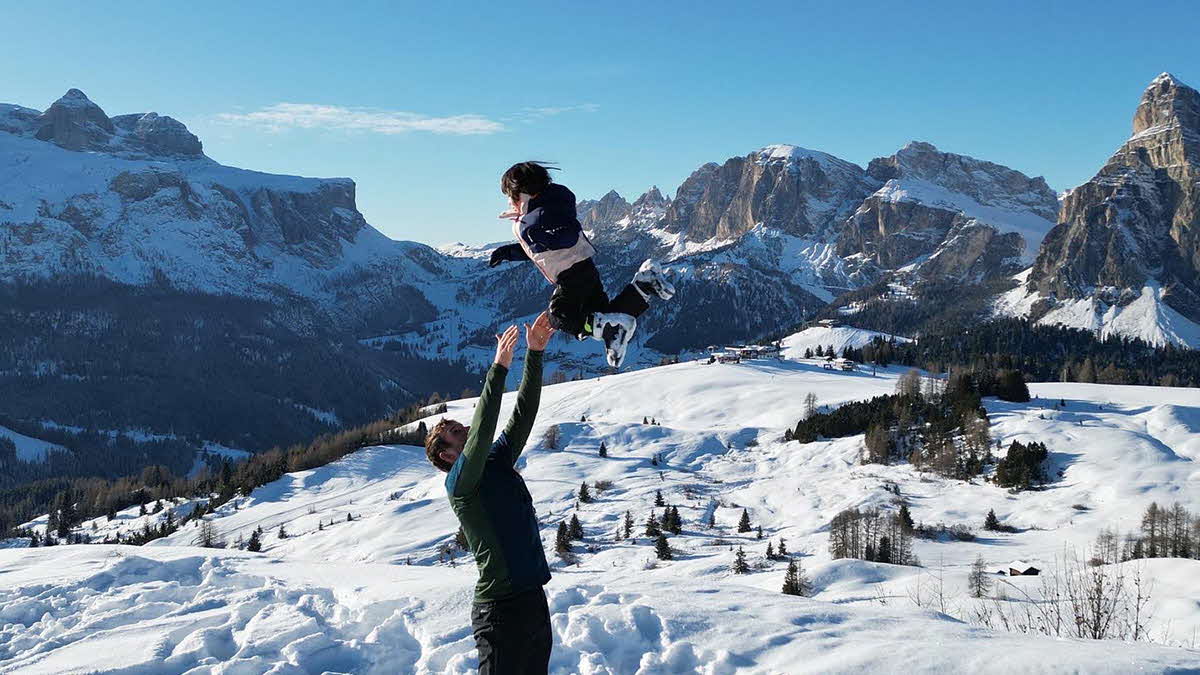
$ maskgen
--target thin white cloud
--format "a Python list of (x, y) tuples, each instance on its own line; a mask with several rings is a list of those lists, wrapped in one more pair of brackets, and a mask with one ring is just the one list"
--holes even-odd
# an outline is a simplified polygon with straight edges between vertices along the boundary
[(525, 107), (515, 117), (526, 121), (530, 121), (560, 115), (565, 113), (580, 112), (595, 112), (599, 110), (599, 105), (592, 103), (579, 104), (563, 106)]
[(271, 131), (281, 131), (289, 129), (327, 129), (365, 132), (392, 135), (419, 132), (455, 135), (483, 135), (496, 133), (505, 130), (504, 124), (479, 115), (471, 114), (437, 117), (408, 112), (303, 103), (285, 103), (276, 104), (248, 113), (221, 113), (217, 117), (226, 122), (255, 126)]

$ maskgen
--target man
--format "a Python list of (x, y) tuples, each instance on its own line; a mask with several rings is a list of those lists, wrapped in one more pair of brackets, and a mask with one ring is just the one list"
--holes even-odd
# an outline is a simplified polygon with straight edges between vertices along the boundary
[(452, 506), (476, 560), (479, 573), (472, 613), (472, 624), (482, 675), (547, 673), (552, 641), (548, 607), (543, 587), (550, 578), (531, 497), (515, 465), (532, 429), (540, 399), (543, 352), (554, 330), (545, 311), (531, 325), (525, 325), (528, 350), (514, 411), (504, 431), (493, 441), (506, 379), (520, 332), (512, 325), (497, 340), (496, 354), (481, 391), (470, 428), (453, 420), (441, 419), (426, 438), (427, 458), (440, 470), (447, 473), (445, 485)]

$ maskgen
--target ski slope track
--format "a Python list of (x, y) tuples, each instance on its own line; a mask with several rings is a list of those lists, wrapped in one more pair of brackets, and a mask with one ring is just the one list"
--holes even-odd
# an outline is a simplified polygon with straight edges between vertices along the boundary
[[(921, 473), (910, 465), (860, 465), (861, 436), (802, 444), (781, 442), (783, 431), (796, 423), (809, 391), (824, 408), (893, 391), (902, 368), (836, 373), (800, 356), (807, 339), (793, 335), (783, 358), (730, 364), (684, 363), (545, 387), (537, 425), (518, 465), (534, 498), (548, 553), (559, 522), (576, 512), (586, 532), (574, 566), (552, 559), (553, 579), (547, 587), (555, 643), (553, 673), (1199, 673), (1200, 560), (1143, 560), (1142, 572), (1154, 581), (1152, 644), (1051, 638), (985, 630), (909, 602), (913, 590), (940, 574), (954, 603), (967, 604), (967, 572), (978, 554), (995, 570), (1017, 561), (1051, 570), (1067, 545), (1084, 550), (1106, 526), (1133, 531), (1150, 501), (1200, 510), (1200, 392), (1179, 388), (1033, 383), (1028, 404), (986, 399), (993, 439), (1045, 442), (1052, 474), (1063, 473), (1047, 489), (1013, 494), (984, 481), (960, 482)], [(262, 553), (197, 547), (194, 524), (144, 547), (93, 545), (0, 549), (0, 673), (470, 673), (477, 664), (468, 618), (476, 567), (465, 553), (449, 564), (439, 554), (457, 528), (439, 475), (416, 446), (367, 447), (325, 467), (293, 473), (222, 506), (209, 519), (228, 543), (264, 529)], [(923, 568), (829, 558), (827, 524), (843, 508), (873, 506), (894, 510), (897, 491), (919, 522), (980, 526), (990, 508), (1017, 533), (980, 532), (975, 542), (914, 541)], [(653, 541), (642, 535), (657, 490), (682, 513), (683, 533), (670, 537), (674, 560), (654, 561)], [(811, 599), (780, 594), (786, 562), (764, 560), (765, 545), (783, 539), (814, 584)], [(139, 516), (135, 507), (81, 528), (97, 537), (157, 522), (165, 513)], [(613, 483), (576, 509), (576, 489), (584, 481)], [(475, 400), (450, 401), (446, 416), (469, 422)], [(736, 546), (743, 546), (753, 570), (739, 577), (730, 570)], [(627, 510), (636, 523), (633, 540), (613, 539)], [(744, 508), (764, 538), (735, 531)], [(1007, 581), (1036, 597), (1038, 579), (1015, 577)], [(179, 517), (195, 505), (182, 500), (168, 507)], [(559, 428), (556, 449), (545, 441), (550, 426)], [(515, 399), (510, 392), (501, 408), (503, 422)]]

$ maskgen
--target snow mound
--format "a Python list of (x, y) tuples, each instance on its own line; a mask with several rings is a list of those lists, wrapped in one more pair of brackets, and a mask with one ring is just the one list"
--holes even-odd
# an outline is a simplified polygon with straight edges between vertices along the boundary
[(860, 348), (870, 344), (876, 337), (886, 340), (894, 339), (898, 343), (912, 341), (908, 338), (849, 326), (814, 326), (782, 339), (783, 355), (788, 358), (800, 359), (807, 348), (815, 351), (819, 345), (823, 350), (832, 345), (836, 353), (840, 354), (847, 348)]
[[(472, 673), (477, 666), (467, 619), (471, 599), (457, 576), (418, 567), (361, 564), (348, 576), (343, 565), (294, 561), (230, 552), (101, 546), (0, 552), (0, 672), (67, 675), (97, 672), (276, 673)], [(1042, 639), (980, 631), (930, 611), (850, 607), (764, 592), (753, 588), (684, 579), (646, 583), (608, 573), (583, 579), (558, 578), (547, 588), (555, 643), (550, 672), (603, 674), (700, 673), (1000, 672), (1065, 673), (1180, 672), (1195, 665), (1196, 653), (1151, 645)], [(17, 560), (32, 568), (21, 575), (8, 571)]]

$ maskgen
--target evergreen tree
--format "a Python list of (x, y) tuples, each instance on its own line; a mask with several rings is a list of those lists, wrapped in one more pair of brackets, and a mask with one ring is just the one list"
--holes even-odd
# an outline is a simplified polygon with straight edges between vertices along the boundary
[(289, 536), (286, 531), (285, 526), (281, 524), (278, 531), (277, 535), (278, 539), (285, 539)]
[(912, 532), (914, 527), (914, 522), (911, 516), (907, 503), (902, 503), (899, 512), (899, 518), (904, 529), (908, 532)]
[(787, 556), (788, 552), (786, 546), (785, 539), (781, 537), (778, 549), (778, 556), (782, 558)]
[(774, 551), (772, 542), (769, 539), (765, 555), (768, 560), (775, 560), (776, 556)]
[(607, 449), (606, 444), (602, 441), (599, 448), (599, 457), (605, 458), (608, 457)]
[(590, 503), (593, 501), (588, 487), (585, 480), (578, 489), (578, 500), (582, 503)]
[(735, 559), (733, 567), (733, 572), (740, 575), (747, 574), (750, 570), (749, 566), (746, 561), (745, 553), (741, 546), (739, 546), (735, 555)]
[(144, 503), (140, 503), (142, 504), (139, 504), (139, 516), (143, 516), (147, 515), (147, 511)]
[(661, 507), (665, 505), (665, 502), (661, 493), (661, 490), (656, 490), (656, 494), (655, 499), (654, 506)]
[(1026, 402), (1030, 400), (1030, 395), (1023, 374), (1018, 370), (1002, 370), (999, 375), (997, 385), (997, 396), (1003, 400), (1017, 402)]
[(985, 519), (984, 529), (990, 531), (997, 531), (1001, 528), (999, 522), (994, 512), (994, 509), (990, 509)]
[(657, 558), (660, 560), (672, 560), (672, 553), (666, 536), (660, 532), (656, 540), (655, 546)]
[[(889, 563), (894, 563), (891, 542), (890, 538), (886, 536), (881, 536), (878, 542), (878, 546), (875, 552), (874, 560), (878, 562)], [(866, 559), (871, 560), (871, 556), (869, 552)]]
[(555, 551), (565, 562), (570, 555), (571, 551), (570, 536), (567, 521), (560, 521), (556, 534), (555, 545)]
[(632, 535), (633, 528), (634, 526), (634, 522), (630, 512), (626, 510), (625, 514), (624, 525), (624, 538), (629, 539)]
[(794, 560), (790, 560), (785, 574), (785, 578), (782, 589), (782, 593), (790, 595), (803, 596), (807, 596), (811, 595), (811, 583), (803, 571), (801, 564)]
[(756, 539), (761, 540), (762, 538), (762, 528), (761, 524), (757, 526), (756, 535)]
[(681, 534), (682, 530), (682, 520), (677, 506), (671, 506), (672, 528), (672, 532), (675, 534)]
[(708, 527), (711, 529), (716, 527), (715, 514), (715, 508), (711, 513), (710, 511), (709, 517), (707, 523)]
[(972, 565), (968, 580), (969, 587), (972, 597), (977, 598), (983, 598), (990, 589), (992, 581), (988, 575), (985, 568), (985, 563), (980, 554)]
[(738, 527), (738, 532), (743, 533), (751, 531), (752, 527), (748, 514), (748, 510), (744, 509)]
[(569, 538), (572, 540), (583, 540), (584, 534), (581, 524), (576, 514), (572, 514), (568, 530)]
[(645, 536), (652, 538), (657, 537), (661, 532), (660, 525), (655, 514), (652, 510), (647, 519), (645, 526)]
[(645, 417), (644, 415), (642, 424), (646, 425), (650, 424), (649, 423), (648, 417)]

